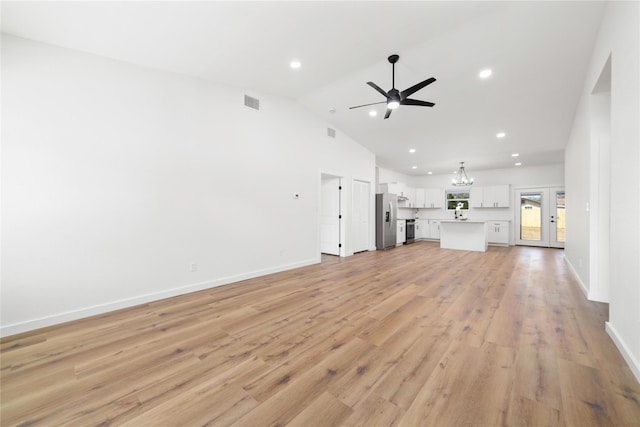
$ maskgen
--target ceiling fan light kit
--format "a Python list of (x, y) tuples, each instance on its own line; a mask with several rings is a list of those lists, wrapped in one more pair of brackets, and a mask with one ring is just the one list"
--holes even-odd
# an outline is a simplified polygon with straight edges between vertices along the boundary
[(466, 171), (464, 167), (464, 162), (460, 162), (460, 167), (457, 173), (455, 178), (452, 179), (452, 185), (455, 186), (468, 186), (473, 184), (473, 178), (468, 178)]
[(386, 98), (386, 101), (377, 102), (350, 107), (349, 109), (353, 109), (378, 104), (386, 104), (387, 108), (384, 119), (388, 119), (392, 111), (402, 105), (408, 105), (432, 107), (436, 104), (431, 102), (412, 99), (408, 98), (409, 96), (437, 80), (433, 77), (425, 80), (407, 89), (400, 91), (395, 88), (395, 64), (399, 59), (399, 55), (394, 54), (388, 57), (388, 61), (392, 64), (392, 89), (386, 92), (373, 82), (367, 82), (367, 84)]

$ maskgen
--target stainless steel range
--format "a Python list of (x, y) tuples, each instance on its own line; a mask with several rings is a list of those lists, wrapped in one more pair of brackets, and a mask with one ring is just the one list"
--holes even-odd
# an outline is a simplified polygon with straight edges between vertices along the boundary
[(406, 222), (406, 244), (414, 243), (415, 241), (415, 219), (407, 219)]

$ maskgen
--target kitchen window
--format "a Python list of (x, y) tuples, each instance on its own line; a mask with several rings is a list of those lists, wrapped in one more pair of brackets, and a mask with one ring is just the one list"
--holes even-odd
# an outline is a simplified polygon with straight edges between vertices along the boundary
[(463, 210), (469, 210), (470, 189), (451, 189), (446, 191), (447, 210), (455, 210), (459, 202), (463, 203)]

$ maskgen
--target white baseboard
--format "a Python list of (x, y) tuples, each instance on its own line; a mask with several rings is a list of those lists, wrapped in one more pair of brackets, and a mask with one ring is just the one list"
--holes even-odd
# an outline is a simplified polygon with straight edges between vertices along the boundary
[(577, 272), (571, 263), (566, 256), (563, 256), (564, 260), (569, 268), (569, 270), (587, 299), (589, 299), (589, 292), (586, 286), (585, 286)]
[(611, 338), (618, 349), (627, 363), (634, 375), (637, 381), (640, 383), (640, 363), (633, 355), (630, 351), (628, 347), (622, 339), (615, 328), (612, 326), (610, 322), (605, 322), (605, 329), (608, 334)]
[(299, 262), (227, 277), (204, 282), (197, 283), (153, 293), (141, 295), (120, 300), (60, 313), (36, 319), (0, 326), (0, 337), (5, 337), (46, 327), (105, 313), (112, 311), (163, 299), (190, 293), (236, 282), (319, 263), (322, 260), (318, 257)]

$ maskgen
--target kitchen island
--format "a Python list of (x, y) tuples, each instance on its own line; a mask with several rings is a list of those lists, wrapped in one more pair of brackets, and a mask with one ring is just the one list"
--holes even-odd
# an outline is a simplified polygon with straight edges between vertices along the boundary
[(485, 221), (469, 220), (440, 220), (440, 248), (485, 252), (488, 246), (487, 231), (487, 225)]

